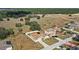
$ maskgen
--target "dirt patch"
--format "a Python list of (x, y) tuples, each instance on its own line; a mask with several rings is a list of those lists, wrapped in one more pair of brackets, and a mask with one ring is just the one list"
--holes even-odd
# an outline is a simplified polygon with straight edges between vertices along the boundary
[(24, 34), (19, 34), (15, 36), (15, 38), (14, 36), (12, 40), (13, 46), (13, 48), (17, 50), (34, 50), (43, 48), (43, 47), (40, 43), (36, 43), (34, 42)]

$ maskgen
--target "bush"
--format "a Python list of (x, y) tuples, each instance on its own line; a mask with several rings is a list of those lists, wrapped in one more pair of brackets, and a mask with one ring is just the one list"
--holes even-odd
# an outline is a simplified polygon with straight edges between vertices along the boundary
[(28, 18), (25, 18), (25, 22), (29, 22), (30, 20), (29, 16)]
[(18, 28), (18, 31), (21, 32), (24, 30), (22, 28)]
[(22, 17), (20, 20), (21, 21), (23, 21)]
[(7, 17), (7, 21), (10, 21), (9, 17), (8, 19)]
[(22, 27), (22, 24), (20, 23), (16, 23), (16, 27)]
[(71, 14), (68, 16), (73, 16)]
[(29, 22), (25, 22), (25, 25), (29, 25), (31, 23)]
[(45, 17), (45, 14), (43, 14), (42, 17)]
[(40, 16), (37, 16), (37, 19), (40, 19)]

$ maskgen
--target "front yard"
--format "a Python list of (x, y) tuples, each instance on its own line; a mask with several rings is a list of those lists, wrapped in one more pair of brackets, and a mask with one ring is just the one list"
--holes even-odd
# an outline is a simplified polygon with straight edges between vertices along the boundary
[(54, 44), (58, 42), (59, 41), (54, 38), (46, 38), (48, 39), (43, 39), (43, 43), (44, 42), (49, 45), (50, 45)]

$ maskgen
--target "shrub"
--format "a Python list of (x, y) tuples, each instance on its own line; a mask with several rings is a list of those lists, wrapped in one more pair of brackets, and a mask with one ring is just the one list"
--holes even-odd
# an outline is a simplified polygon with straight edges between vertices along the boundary
[(21, 21), (23, 21), (22, 17), (20, 20)]
[(68, 16), (73, 16), (71, 14)]
[(16, 27), (22, 27), (22, 24), (20, 23), (16, 23)]
[(10, 21), (9, 17), (8, 19), (7, 17), (7, 21)]
[(40, 16), (37, 16), (37, 19), (40, 19)]
[(25, 25), (29, 25), (30, 18), (25, 18)]
[(18, 31), (21, 32), (24, 30), (22, 28), (18, 28)]

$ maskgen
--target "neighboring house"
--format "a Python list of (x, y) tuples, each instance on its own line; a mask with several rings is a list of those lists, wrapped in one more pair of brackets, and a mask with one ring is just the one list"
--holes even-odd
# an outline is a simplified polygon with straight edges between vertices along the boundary
[(46, 35), (51, 37), (56, 35), (56, 30), (52, 29), (51, 27), (49, 30), (48, 28), (45, 32), (45, 36)]
[(64, 26), (66, 27), (73, 30), (75, 29), (79, 29), (79, 23), (77, 22), (73, 22), (75, 23), (69, 23)]
[(50, 28), (46, 30), (45, 31), (45, 35), (52, 37), (52, 36), (56, 36), (57, 35), (57, 31), (59, 31), (61, 30), (57, 27), (53, 28)]
[(71, 47), (75, 47), (76, 45), (69, 42), (68, 42), (64, 44)]
[(9, 39), (5, 39), (5, 40), (0, 41), (0, 50), (5, 50), (9, 48), (11, 48), (8, 50), (12, 50), (11, 40), (10, 42)]

